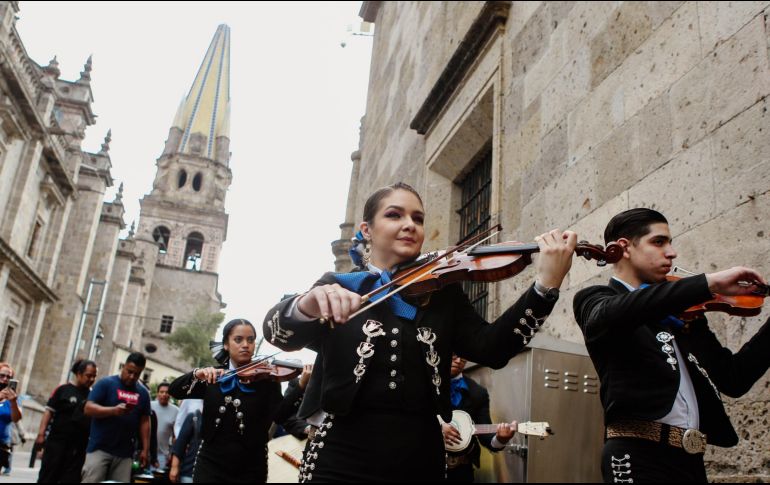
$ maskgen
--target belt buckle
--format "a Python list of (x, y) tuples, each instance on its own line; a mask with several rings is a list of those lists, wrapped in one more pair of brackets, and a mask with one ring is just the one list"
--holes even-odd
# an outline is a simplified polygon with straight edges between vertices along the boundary
[(686, 429), (682, 438), (682, 447), (687, 453), (692, 454), (704, 453), (706, 449), (706, 435), (698, 430), (694, 429)]

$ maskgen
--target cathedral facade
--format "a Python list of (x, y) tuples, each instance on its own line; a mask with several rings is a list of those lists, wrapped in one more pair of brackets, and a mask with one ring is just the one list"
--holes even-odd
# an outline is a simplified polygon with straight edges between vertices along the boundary
[(228, 217), (224, 208), (225, 194), (233, 178), (229, 166), (229, 71), (230, 31), (226, 25), (219, 26), (190, 89), (174, 117), (164, 149), (156, 162), (157, 172), (151, 192), (142, 199), (140, 218), (123, 239), (119, 234), (125, 228), (122, 185), (113, 201), (105, 201), (105, 192), (115, 184), (111, 174), (110, 132), (97, 153), (82, 149), (86, 129), (95, 123), (91, 82), (92, 61), (89, 57), (77, 81), (62, 80), (56, 57), (44, 66), (30, 59), (15, 28), (19, 2), (0, 2), (0, 360), (14, 365), (21, 392), (42, 403), (56, 386), (66, 381), (72, 361), (82, 356), (96, 360), (102, 376), (117, 372), (129, 351), (141, 351), (149, 358), (143, 379), (150, 384), (185, 373), (192, 364), (166, 344), (166, 337), (198, 313), (217, 313), (225, 306), (218, 291), (218, 261), (227, 230)]

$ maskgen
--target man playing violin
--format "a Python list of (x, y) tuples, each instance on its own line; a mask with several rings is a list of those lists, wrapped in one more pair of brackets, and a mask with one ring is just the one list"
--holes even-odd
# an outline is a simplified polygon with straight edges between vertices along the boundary
[(741, 267), (670, 281), (666, 279), (676, 255), (667, 221), (663, 215), (651, 209), (636, 208), (617, 214), (605, 228), (605, 243), (616, 242), (624, 248), (623, 257), (614, 265), (614, 275), (608, 284), (586, 288), (577, 293), (574, 300), (574, 313), (601, 381), (600, 395), (605, 417), (606, 440), (602, 456), (602, 471), (605, 482), (626, 483), (649, 481), (682, 482), (707, 482), (703, 459), (706, 443), (724, 447), (735, 446), (738, 438), (725, 412), (720, 392), (734, 398), (745, 394), (770, 366), (770, 321), (764, 324), (754, 337), (735, 354), (721, 345), (702, 316), (686, 324), (677, 317), (689, 308), (712, 299), (712, 293), (727, 295), (748, 295), (767, 283), (755, 270)]
[(577, 240), (575, 233), (554, 231), (539, 236), (540, 254), (537, 271), (538, 290), (531, 286), (492, 325), (476, 313), (458, 283), (437, 290), (423, 306), (396, 295), (354, 317), (362, 302), (362, 295), (389, 282), (399, 266), (413, 261), (420, 255), (424, 238), (425, 209), (417, 192), (407, 184), (395, 184), (376, 191), (365, 203), (360, 236), (364, 249), (358, 272), (325, 275), (305, 294), (277, 304), (266, 316), (263, 328), (266, 339), (285, 351), (307, 347), (319, 352), (302, 410), (315, 413), (307, 418), (313, 423), (317, 413), (325, 416), (307, 449), (300, 473), (301, 481), (391, 482), (404, 481), (443, 481), (446, 467), (443, 437), (437, 414), (447, 421), (451, 421), (450, 376), (452, 353), (493, 368), (501, 368), (530, 341), (550, 313), (558, 297), (558, 289), (570, 267)]

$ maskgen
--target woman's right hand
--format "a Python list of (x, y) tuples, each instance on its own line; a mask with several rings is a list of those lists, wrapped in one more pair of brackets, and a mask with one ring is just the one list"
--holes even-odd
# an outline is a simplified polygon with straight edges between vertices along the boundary
[(347, 322), (349, 316), (359, 309), (361, 305), (361, 296), (342, 287), (336, 283), (330, 285), (316, 286), (307, 293), (300, 297), (297, 306), (300, 312), (308, 317), (318, 319), (318, 318), (331, 319), (336, 323), (342, 324)]
[(204, 381), (210, 384), (215, 384), (217, 380), (221, 375), (225, 373), (225, 369), (217, 369), (213, 367), (207, 367), (205, 368), (197, 369), (194, 376), (197, 380)]

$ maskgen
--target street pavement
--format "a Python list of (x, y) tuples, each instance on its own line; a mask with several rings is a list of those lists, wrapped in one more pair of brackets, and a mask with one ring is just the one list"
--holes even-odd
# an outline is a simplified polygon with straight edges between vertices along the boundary
[(36, 483), (40, 466), (40, 460), (36, 460), (34, 468), (29, 468), (30, 451), (26, 451), (18, 450), (19, 451), (14, 451), (12, 459), (12, 470), (9, 476), (0, 475), (0, 483)]

